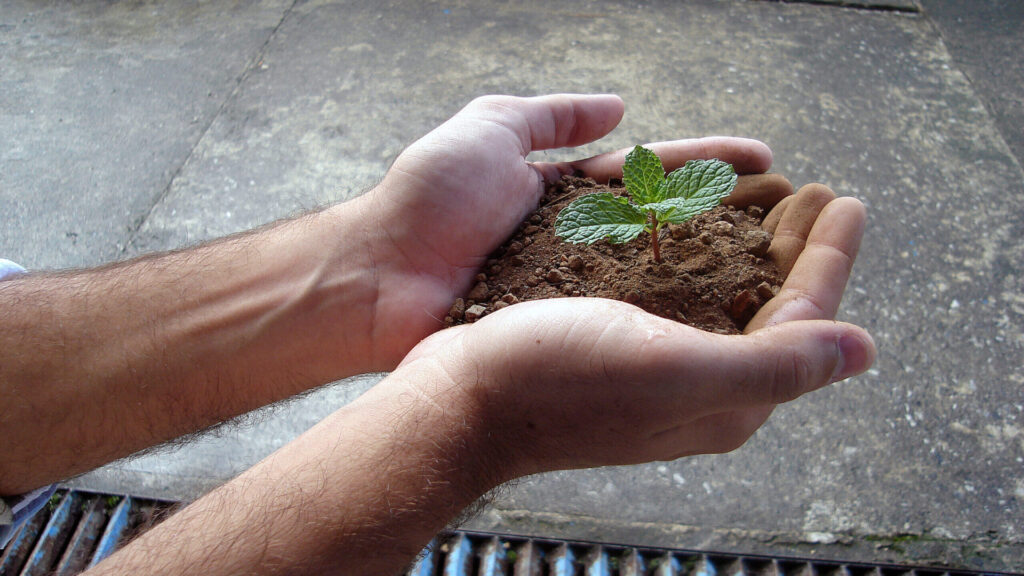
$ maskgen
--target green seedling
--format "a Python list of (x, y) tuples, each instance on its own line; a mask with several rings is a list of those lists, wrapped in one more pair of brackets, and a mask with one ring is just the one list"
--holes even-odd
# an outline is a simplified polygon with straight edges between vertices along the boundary
[(609, 193), (587, 194), (575, 200), (559, 213), (555, 222), (555, 234), (566, 242), (592, 244), (600, 240), (607, 240), (615, 245), (635, 240), (643, 231), (651, 234), (651, 245), (656, 262), (662, 262), (657, 234), (668, 223), (682, 223), (717, 206), (735, 187), (737, 176), (732, 166), (720, 160), (692, 160), (666, 177), (663, 165), (655, 152), (641, 146), (637, 146), (626, 155), (623, 170), (623, 180), (627, 193), (632, 200)]

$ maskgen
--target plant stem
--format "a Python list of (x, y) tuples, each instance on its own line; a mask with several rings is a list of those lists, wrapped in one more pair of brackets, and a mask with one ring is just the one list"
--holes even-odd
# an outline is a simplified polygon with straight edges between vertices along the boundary
[(659, 231), (654, 210), (650, 211), (651, 233), (651, 244), (655, 262), (660, 263), (662, 262), (660, 254), (659, 240), (658, 237)]

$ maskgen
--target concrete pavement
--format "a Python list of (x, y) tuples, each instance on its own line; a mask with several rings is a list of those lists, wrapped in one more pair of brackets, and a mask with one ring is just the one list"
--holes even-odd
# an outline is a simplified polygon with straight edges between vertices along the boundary
[[(1011, 1), (985, 0), (973, 12), (941, 0), (814, 3), (719, 1), (623, 3), (603, 0), (550, 3), (258, 1), (181, 5), (166, 2), (49, 4), (28, 0), (0, 0), (0, 254), (36, 269), (87, 266), (148, 251), (173, 248), (252, 227), (322, 203), (348, 199), (375, 183), (401, 148), (484, 93), (617, 92), (628, 103), (624, 123), (600, 144), (543, 155), (562, 159), (653, 140), (709, 134), (743, 135), (765, 140), (775, 151), (775, 168), (798, 185), (818, 181), (863, 200), (870, 210), (869, 228), (841, 315), (872, 330), (882, 353), (871, 373), (782, 407), (747, 445), (733, 454), (630, 467), (556, 473), (527, 479), (500, 495), (472, 527), (579, 539), (871, 560), (911, 561), (1024, 571), (1024, 240), (1024, 172), (1021, 167), (1020, 62), (993, 63), (996, 55), (1020, 53), (1021, 9)], [(73, 481), (78, 486), (172, 498), (192, 498), (243, 469), (373, 383), (372, 375), (336, 385), (245, 420), (188, 445), (113, 465)]]

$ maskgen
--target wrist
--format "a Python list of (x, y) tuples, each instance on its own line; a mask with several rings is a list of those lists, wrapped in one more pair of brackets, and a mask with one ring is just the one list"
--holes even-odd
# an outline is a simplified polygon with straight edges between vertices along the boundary
[[(438, 437), (430, 443), (440, 451), (435, 456), (440, 461), (448, 462), (453, 474), (450, 480), (460, 485), (465, 494), (474, 494), (473, 499), (506, 482), (522, 476), (522, 468), (508, 442), (510, 438), (499, 417), (500, 410), (493, 406), (493, 396), (485, 390), (496, 384), (481, 370), (467, 370), (468, 365), (454, 360), (454, 354), (445, 358), (432, 354), (401, 365), (374, 392), (402, 399), (410, 413), (416, 413), (419, 420), (430, 422), (429, 430)], [(459, 342), (450, 342), (444, 347), (449, 350), (451, 345), (458, 347)], [(435, 337), (449, 336), (442, 332)]]
[[(297, 530), (290, 527), (288, 515), (280, 519), (284, 529), (276, 531), (294, 542), (281, 548), (299, 551), (299, 561), (311, 561), (317, 572), (394, 573), (409, 562), (436, 535), (493, 488), (511, 478), (494, 448), (486, 424), (462, 397), (459, 386), (434, 364), (426, 361), (398, 369), (357, 400), (338, 411), (239, 479), (243, 487), (252, 479), (274, 493), (289, 485), (299, 488), (317, 486), (315, 503), (299, 504), (298, 496), (277, 495), (276, 501), (287, 502), (289, 510), (301, 510), (302, 518)], [(304, 526), (317, 526), (311, 533)], [(283, 557), (282, 564), (294, 561)]]
[(357, 374), (383, 370), (375, 349), (375, 312), (380, 291), (379, 276), (373, 266), (372, 242), (363, 200), (356, 199), (306, 216), (289, 223), (279, 244), (270, 246), (275, 258), (283, 265), (282, 278), (287, 278), (293, 299), (274, 314), (270, 320), (280, 322), (289, 334), (286, 338), (277, 333), (271, 343), (276, 346), (286, 345), (294, 351), (296, 365), (308, 370), (319, 384)]
[[(442, 320), (456, 297), (468, 289), (484, 259), (466, 259), (454, 255), (448, 236), (451, 231), (439, 226), (431, 214), (433, 209), (422, 202), (424, 194), (386, 177), (379, 185), (358, 198), (329, 210), (345, 220), (342, 232), (353, 235), (367, 279), (372, 279), (372, 299), (361, 308), (366, 314), (366, 359), (372, 359), (371, 371), (391, 371), (420, 341), (444, 327)], [(342, 259), (350, 259), (349, 254), (341, 252)]]
[[(246, 567), (255, 573), (283, 572), (396, 574), (459, 514), (499, 483), (509, 479), (489, 448), (488, 433), (451, 379), (432, 361), (406, 364), (354, 402), (342, 408), (234, 480), (206, 496), (144, 535), (102, 565), (110, 573), (134, 572), (161, 573), (151, 563), (161, 558), (153, 553), (186, 532), (194, 536), (180, 545), (176, 566), (164, 569), (168, 573), (190, 573), (200, 568), (207, 573), (232, 573)], [(211, 537), (228, 544), (212, 557), (206, 544)]]

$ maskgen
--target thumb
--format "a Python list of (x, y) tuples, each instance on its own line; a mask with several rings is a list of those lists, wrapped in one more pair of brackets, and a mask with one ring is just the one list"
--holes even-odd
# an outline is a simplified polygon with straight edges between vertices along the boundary
[(504, 127), (518, 136), (524, 156), (530, 152), (558, 148), (579, 146), (596, 140), (608, 134), (620, 121), (624, 112), (624, 103), (618, 96), (609, 94), (556, 94), (527, 98), (521, 98), (509, 96), (484, 96), (476, 99), (468, 105), (454, 118), (488, 122)]
[(743, 336), (727, 336), (713, 339), (707, 343), (715, 347), (705, 357), (719, 366), (717, 378), (706, 379), (707, 384), (694, 391), (704, 398), (698, 398), (708, 413), (751, 407), (780, 404), (832, 383), (866, 371), (872, 364), (876, 356), (875, 344), (869, 334), (857, 326), (836, 322), (815, 320), (784, 323)]

